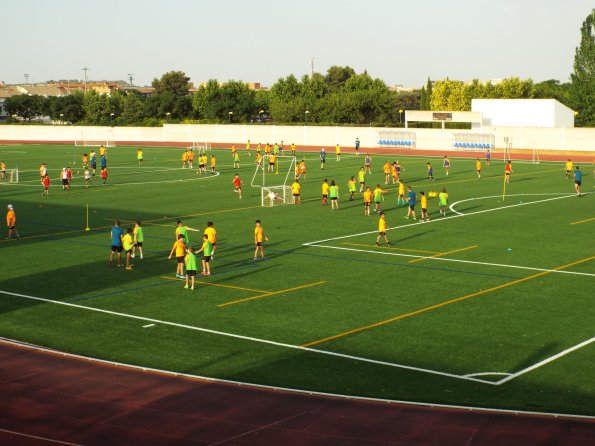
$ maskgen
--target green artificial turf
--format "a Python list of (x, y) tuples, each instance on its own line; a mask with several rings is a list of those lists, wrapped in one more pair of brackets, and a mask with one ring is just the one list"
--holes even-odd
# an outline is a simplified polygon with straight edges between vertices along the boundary
[[(0, 335), (78, 354), (166, 370), (288, 388), (409, 401), (548, 412), (595, 415), (592, 367), (595, 349), (593, 342), (501, 384), (497, 382), (594, 337), (595, 315), (592, 299), (595, 280), (593, 179), (590, 166), (584, 166), (583, 197), (573, 195), (573, 181), (564, 177), (562, 163), (513, 163), (514, 173), (503, 200), (503, 161), (495, 159), (478, 180), (472, 159), (453, 159), (449, 177), (444, 175), (440, 158), (373, 155), (373, 172), (365, 181), (387, 189), (383, 204), (392, 245), (375, 247), (378, 215), (364, 216), (361, 194), (349, 202), (346, 183), (363, 163), (363, 156), (344, 155), (338, 163), (330, 153), (323, 172), (316, 153), (307, 153), (308, 177), (302, 184), (303, 205), (261, 206), (260, 189), (250, 187), (255, 161), (241, 153), (241, 168), (233, 170), (230, 150), (216, 150), (219, 174), (197, 176), (194, 170), (181, 169), (181, 148), (146, 147), (144, 166), (138, 166), (134, 147), (110, 148), (108, 185), (95, 176), (91, 188), (82, 187), (80, 160), (84, 148), (68, 146), (16, 145), (0, 147), (0, 156), (11, 168), (19, 166), (20, 183), (0, 185), (0, 205), (14, 204), (21, 240), (0, 240)], [(212, 220), (219, 235), (211, 277), (199, 277), (196, 291), (183, 290), (183, 282), (175, 279), (175, 260), (168, 261), (177, 218), (200, 231)], [(419, 193), (447, 189), (455, 211), (439, 217), (436, 197), (429, 200), (431, 222), (405, 221), (406, 207), (395, 205), (396, 187), (383, 184), (382, 163), (398, 159), (405, 169), (401, 177)], [(134, 271), (107, 265), (110, 248), (109, 230), (116, 217), (128, 228), (135, 219), (143, 220), (145, 259), (136, 259)], [(340, 211), (320, 206), (322, 179), (334, 180), (340, 185)], [(269, 242), (265, 243), (266, 261), (252, 261), (254, 220), (261, 219)], [(37, 168), (46, 161), (53, 183), (49, 197), (42, 197)], [(71, 191), (62, 192), (58, 172), (68, 164), (76, 171)], [(283, 163), (279, 173), (265, 176), (268, 185), (282, 182), (290, 165)], [(242, 201), (233, 191), (232, 177), (238, 171), (244, 182)], [(435, 182), (425, 178), (426, 161), (433, 163)], [(200, 234), (190, 232), (192, 245), (200, 247)], [(85, 231), (87, 205), (90, 231)]]

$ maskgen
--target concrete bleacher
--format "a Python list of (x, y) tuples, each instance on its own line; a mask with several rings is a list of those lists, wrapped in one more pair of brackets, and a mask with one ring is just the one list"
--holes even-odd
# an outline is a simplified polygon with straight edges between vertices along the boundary
[(377, 146), (387, 148), (391, 147), (396, 148), (415, 148), (417, 140), (415, 132), (397, 131), (379, 131), (378, 134)]
[(493, 150), (495, 147), (495, 135), (490, 133), (454, 133), (452, 146), (457, 149), (461, 150)]

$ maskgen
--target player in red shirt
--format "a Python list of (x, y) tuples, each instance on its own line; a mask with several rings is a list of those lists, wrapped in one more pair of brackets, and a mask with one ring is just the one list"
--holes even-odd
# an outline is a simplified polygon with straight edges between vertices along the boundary
[(510, 160), (509, 160), (506, 165), (505, 168), (505, 179), (506, 183), (509, 183), (510, 179), (510, 175), (512, 172), (512, 165)]
[(70, 189), (72, 177), (72, 171), (70, 167), (68, 167), (66, 172), (67, 174), (67, 189)]
[(49, 196), (49, 187), (51, 183), (49, 176), (47, 174), (43, 177), (42, 182), (42, 183), (44, 187), (44, 191), (42, 192), (42, 196)]
[(108, 169), (104, 167), (101, 171), (101, 177), (103, 181), (103, 184), (106, 184), (108, 174), (107, 170)]
[(234, 192), (238, 193), (239, 194), (239, 198), (242, 199), (242, 193), (241, 186), (242, 182), (239, 176), (239, 174), (235, 174), (235, 175), (232, 181), (234, 185)]

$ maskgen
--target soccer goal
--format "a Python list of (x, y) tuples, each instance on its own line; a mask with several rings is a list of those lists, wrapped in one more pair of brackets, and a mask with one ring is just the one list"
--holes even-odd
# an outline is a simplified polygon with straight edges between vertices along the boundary
[(0, 180), (3, 182), (14, 183), (18, 183), (19, 181), (19, 173), (18, 168), (15, 168), (11, 169), (7, 169), (5, 173), (4, 173), (0, 176)]
[(113, 129), (101, 129), (99, 127), (96, 131), (95, 129), (86, 131), (82, 130), (77, 131), (75, 138), (75, 146), (80, 147), (98, 147), (102, 146), (107, 147), (116, 147)]
[(275, 160), (274, 166), (270, 166), (270, 157), (261, 157), (261, 163), (256, 166), (251, 183), (251, 187), (258, 187), (258, 188), (274, 186), (281, 186), (288, 185), (290, 180), (292, 183), (295, 176), (295, 172), (296, 158), (293, 156), (277, 156)]
[(192, 144), (189, 148), (199, 155), (205, 154), (208, 152), (210, 153), (212, 149), (211, 144), (212, 143), (206, 142), (192, 142)]
[(270, 186), (261, 188), (261, 204), (264, 208), (264, 206), (271, 207), (277, 204), (291, 204), (292, 198), (291, 187), (287, 185), (283, 185), (281, 186)]

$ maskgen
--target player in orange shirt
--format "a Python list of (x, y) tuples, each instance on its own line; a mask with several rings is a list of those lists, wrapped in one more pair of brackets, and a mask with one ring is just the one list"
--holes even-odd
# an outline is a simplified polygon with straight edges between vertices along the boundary
[(510, 181), (510, 176), (512, 172), (512, 165), (510, 159), (505, 166), (505, 179), (506, 183), (509, 183)]
[(8, 233), (8, 239), (10, 239), (14, 231), (16, 238), (20, 238), (20, 234), (18, 232), (16, 228), (16, 215), (13, 208), (12, 204), (8, 204), (7, 209), (8, 209), (7, 213), (6, 218)]
[(366, 216), (370, 216), (370, 206), (372, 201), (372, 197), (373, 195), (371, 190), (368, 186), (365, 191), (363, 193), (364, 211), (364, 215)]

